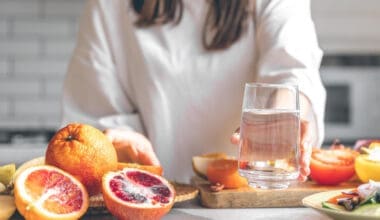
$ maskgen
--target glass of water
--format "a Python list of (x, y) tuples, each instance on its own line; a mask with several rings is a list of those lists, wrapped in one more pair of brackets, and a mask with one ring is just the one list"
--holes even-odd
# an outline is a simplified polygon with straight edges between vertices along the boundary
[(240, 132), (239, 155), (238, 159), (239, 163), (239, 173), (247, 179), (250, 186), (257, 188), (274, 189), (278, 189), (287, 188), (292, 180), (296, 180), (299, 174), (299, 163), (300, 127), (299, 94), (298, 87), (294, 85), (251, 83), (247, 83), (245, 87), (240, 128)]

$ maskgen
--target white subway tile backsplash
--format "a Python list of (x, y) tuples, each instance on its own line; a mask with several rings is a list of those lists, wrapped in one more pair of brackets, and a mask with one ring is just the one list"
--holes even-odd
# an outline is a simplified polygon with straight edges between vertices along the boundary
[(60, 56), (69, 57), (72, 53), (74, 48), (75, 42), (75, 38), (68, 40), (54, 40), (48, 39), (44, 42), (44, 46), (43, 53), (45, 56)]
[(25, 129), (38, 129), (42, 128), (41, 123), (42, 121), (40, 117), (34, 117), (29, 116), (25, 117), (0, 117), (0, 129), (20, 129), (24, 130)]
[(41, 13), (41, 1), (37, 0), (0, 0), (0, 17), (22, 17), (35, 16), (39, 16)]
[(47, 116), (45, 117), (41, 120), (41, 122), (42, 126), (47, 128), (51, 128), (52, 129), (57, 130), (64, 125), (60, 123), (62, 122), (61, 117), (51, 117)]
[(6, 20), (1, 20), (0, 18), (0, 36), (6, 36), (9, 32), (9, 22)]
[(45, 83), (45, 87), (44, 85), (45, 90), (43, 91), (43, 95), (47, 97), (56, 97), (60, 99), (62, 94), (63, 84), (63, 79), (61, 80), (46, 80)]
[(0, 81), (0, 97), (6, 97), (10, 99), (16, 99), (20, 97), (35, 97), (41, 94), (41, 84), (38, 79), (34, 80), (28, 79), (30, 80), (16, 79), (10, 79), (4, 80), (6, 79)]
[(15, 60), (14, 67), (14, 74), (17, 75), (23, 75), (27, 74), (31, 76), (43, 76), (58, 77), (60, 80), (65, 73), (66, 73), (67, 65), (68, 63), (67, 58), (60, 59), (56, 59), (44, 58), (42, 57), (38, 59), (27, 59), (25, 60), (21, 59)]
[(43, 117), (50, 116), (59, 117), (60, 111), (61, 110), (60, 106), (60, 101), (58, 100), (52, 100), (30, 99), (26, 99), (24, 100), (15, 100), (14, 104), (15, 108), (15, 110), (14, 115), (23, 117), (26, 116), (38, 116)]
[(0, 100), (0, 117), (8, 116), (10, 112), (11, 106), (10, 102), (6, 100)]
[(43, 13), (46, 16), (50, 16), (55, 17), (60, 16), (69, 17), (73, 17), (78, 18), (80, 15), (84, 4), (84, 0), (68, 0), (52, 1), (50, 0), (45, 2)]
[(18, 20), (18, 19), (13, 21), (13, 35), (18, 36), (38, 36), (49, 37), (53, 36), (58, 37), (65, 37), (69, 36), (72, 32), (71, 26), (69, 21), (62, 19), (59, 20), (55, 19), (36, 19), (32, 20), (28, 19), (24, 19)]
[(0, 59), (0, 77), (3, 76), (7, 75), (7, 73), (8, 73), (10, 69), (9, 66), (9, 62), (6, 60), (4, 60)]
[(40, 43), (35, 39), (0, 39), (0, 56), (3, 57), (5, 56), (10, 57), (14, 57), (12, 56), (18, 57), (23, 56), (21, 57), (28, 56), (37, 56), (40, 51)]
[(60, 114), (61, 108), (60, 103), (64, 76), (67, 70), (68, 62), (74, 48), (79, 18), (84, 5), (85, 0), (0, 0), (0, 128), (9, 129), (37, 129), (56, 128), (60, 123)]

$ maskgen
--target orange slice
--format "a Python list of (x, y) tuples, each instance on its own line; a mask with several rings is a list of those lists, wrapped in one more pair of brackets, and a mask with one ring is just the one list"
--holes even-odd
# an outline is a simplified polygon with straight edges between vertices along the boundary
[(243, 187), (248, 185), (248, 184), (247, 180), (243, 177), (239, 175), (238, 170), (238, 161), (234, 159), (219, 159), (210, 163), (207, 168), (207, 177), (209, 181), (213, 184), (219, 183), (224, 185), (225, 188), (230, 189)]
[(192, 163), (193, 171), (199, 176), (203, 178), (207, 178), (207, 168), (210, 163), (216, 160), (221, 159), (226, 159), (227, 157), (228, 156), (224, 153), (221, 153), (217, 152), (218, 153), (213, 153), (205, 154), (197, 156), (192, 157)]
[(28, 168), (20, 174), (15, 181), (15, 204), (20, 214), (27, 219), (38, 219), (42, 220), (47, 219), (79, 219), (87, 211), (89, 204), (88, 194), (84, 186), (76, 179), (71, 175), (60, 169), (52, 166), (43, 165)]
[(162, 176), (163, 172), (163, 168), (161, 166), (145, 165), (141, 165), (136, 163), (132, 163), (118, 162), (117, 170), (121, 170), (125, 168), (134, 168), (147, 171), (154, 174), (161, 176)]

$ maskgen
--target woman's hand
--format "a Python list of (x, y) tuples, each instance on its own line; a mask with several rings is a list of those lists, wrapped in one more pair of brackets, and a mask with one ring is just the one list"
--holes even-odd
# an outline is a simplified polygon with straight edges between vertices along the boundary
[[(309, 124), (306, 120), (301, 120), (301, 131), (300, 154), (300, 159), (299, 163), (300, 167), (300, 173), (299, 178), (298, 176), (299, 181), (306, 181), (307, 177), (310, 173), (310, 167), (309, 169), (310, 164), (310, 160), (312, 151), (312, 147), (310, 143), (310, 139)], [(239, 144), (240, 136), (240, 128), (238, 128), (233, 134), (230, 139), (231, 143), (237, 145)]]
[(307, 177), (310, 173), (310, 167), (309, 169), (312, 150), (311, 142), (311, 138), (309, 130), (309, 122), (305, 120), (301, 120), (301, 129), (300, 154), (300, 174), (298, 179), (301, 181), (306, 181)]
[(114, 146), (116, 150), (119, 162), (132, 162), (145, 165), (161, 165), (156, 155), (153, 150), (152, 146), (149, 140), (143, 135), (139, 133), (127, 129), (119, 128), (114, 129), (108, 129), (104, 131), (105, 135), (110, 139)]

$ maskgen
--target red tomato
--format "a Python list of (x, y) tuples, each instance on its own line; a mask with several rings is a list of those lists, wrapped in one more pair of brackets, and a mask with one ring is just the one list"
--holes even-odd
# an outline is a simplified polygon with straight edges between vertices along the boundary
[(358, 153), (348, 148), (340, 147), (341, 148), (321, 149), (317, 149), (313, 150), (311, 158), (310, 171), (311, 171), (310, 175), (311, 179), (320, 184), (325, 185), (336, 185), (340, 183), (348, 180), (355, 175), (355, 170), (354, 166), (356, 157)]

